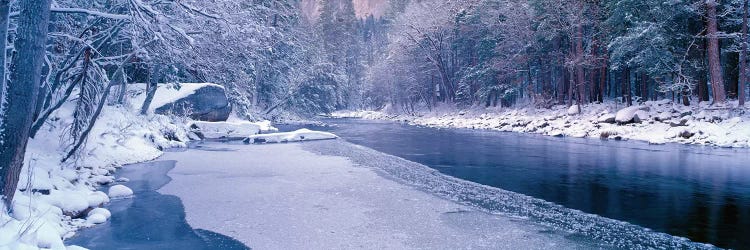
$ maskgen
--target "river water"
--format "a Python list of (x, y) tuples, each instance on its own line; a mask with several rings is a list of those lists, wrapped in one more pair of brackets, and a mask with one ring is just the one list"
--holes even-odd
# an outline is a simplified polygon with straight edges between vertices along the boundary
[[(726, 248), (747, 249), (750, 245), (750, 149), (727, 149), (673, 144), (657, 145), (631, 141), (626, 142), (591, 139), (564, 138), (478, 130), (425, 128), (390, 122), (349, 119), (324, 119), (326, 126), (315, 126), (311, 129), (330, 131), (351, 142), (426, 165), (450, 176), (535, 197), (567, 207), (609, 218), (628, 222), (658, 231)], [(281, 127), (286, 131), (295, 127)]]

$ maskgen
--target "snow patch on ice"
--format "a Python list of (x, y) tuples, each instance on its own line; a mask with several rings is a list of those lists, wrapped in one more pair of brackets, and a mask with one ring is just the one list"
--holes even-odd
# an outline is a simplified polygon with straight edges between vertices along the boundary
[(223, 138), (244, 137), (257, 134), (261, 131), (261, 125), (247, 121), (229, 122), (210, 122), (194, 121), (191, 126), (193, 132), (200, 133), (206, 138)]
[(245, 141), (247, 143), (274, 143), (297, 142), (301, 141), (322, 140), (335, 139), (339, 137), (331, 133), (326, 132), (314, 131), (307, 129), (301, 129), (292, 132), (274, 133), (268, 134), (252, 135), (246, 138)]

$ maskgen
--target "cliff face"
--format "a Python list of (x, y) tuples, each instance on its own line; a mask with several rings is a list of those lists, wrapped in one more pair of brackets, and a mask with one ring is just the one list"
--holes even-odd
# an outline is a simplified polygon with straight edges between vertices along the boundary
[(385, 11), (388, 5), (388, 0), (353, 0), (353, 3), (358, 16), (359, 18), (364, 18), (372, 14), (372, 15), (376, 17), (380, 17)]
[[(385, 11), (388, 5), (388, 0), (352, 0), (357, 16), (361, 18), (364, 18), (370, 15), (374, 15), (376, 17), (380, 17)], [(301, 0), (300, 3), (300, 7), (304, 16), (310, 20), (315, 20), (319, 17), (319, 12), (322, 0)]]

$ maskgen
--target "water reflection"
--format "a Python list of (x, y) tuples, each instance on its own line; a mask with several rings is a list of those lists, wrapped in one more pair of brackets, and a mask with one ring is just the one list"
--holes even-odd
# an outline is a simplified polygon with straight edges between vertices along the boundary
[(350, 141), (430, 166), (446, 174), (532, 196), (590, 213), (625, 221), (670, 234), (687, 237), (695, 241), (711, 243), (721, 247), (746, 248), (750, 245), (750, 195), (750, 149), (726, 149), (679, 145), (650, 145), (639, 142), (619, 142), (594, 139), (574, 139), (485, 131), (423, 128), (386, 122), (343, 119), (325, 121), (333, 126), (314, 128), (333, 132)]
[(175, 161), (156, 161), (147, 163), (127, 166), (118, 172), (118, 176), (126, 177), (131, 180), (126, 185), (134, 190), (135, 196), (131, 199), (124, 199), (114, 200), (106, 207), (112, 211), (111, 220), (93, 228), (81, 230), (75, 237), (65, 242), (69, 245), (77, 245), (92, 249), (221, 249), (250, 249), (242, 243), (230, 237), (209, 231), (191, 228), (186, 222), (184, 206), (177, 196), (159, 194), (157, 190), (172, 180), (165, 174), (175, 166)]

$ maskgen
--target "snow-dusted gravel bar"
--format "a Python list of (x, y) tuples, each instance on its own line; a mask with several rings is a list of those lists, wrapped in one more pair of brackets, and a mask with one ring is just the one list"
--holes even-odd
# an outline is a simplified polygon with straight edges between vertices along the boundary
[(158, 192), (179, 196), (185, 206), (187, 222), (194, 228), (206, 229), (235, 238), (254, 249), (410, 249), (567, 249), (623, 247), (682, 248), (712, 248), (708, 245), (693, 243), (685, 239), (651, 231), (630, 224), (579, 212), (523, 195), (446, 176), (422, 165), (339, 140), (264, 145), (202, 144), (199, 150), (166, 153), (160, 160), (177, 160), (176, 166), (168, 175), (173, 179)]

